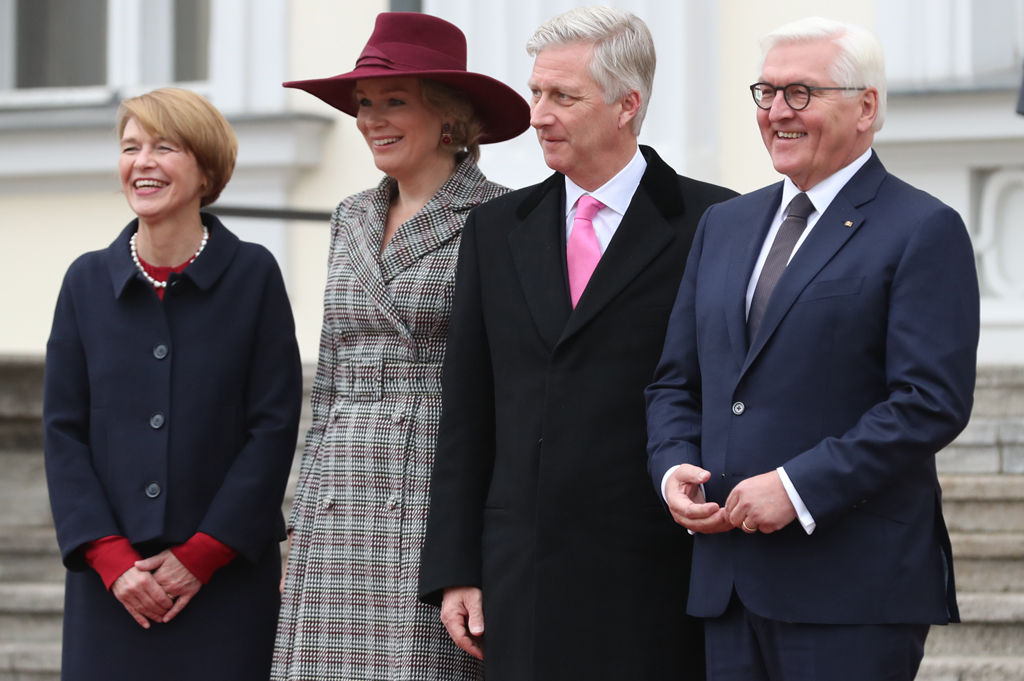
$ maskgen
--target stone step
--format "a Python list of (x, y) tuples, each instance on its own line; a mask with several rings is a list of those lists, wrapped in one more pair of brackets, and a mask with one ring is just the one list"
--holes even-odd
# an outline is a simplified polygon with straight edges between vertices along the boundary
[(975, 414), (968, 425), (955, 441), (937, 455), (936, 461), (939, 472), (945, 474), (955, 473), (968, 474), (993, 474), (997, 473), (1018, 474), (1024, 473), (1024, 415), (992, 418)]
[(986, 418), (1021, 417), (1024, 413), (1024, 366), (978, 366), (974, 405), (971, 418), (979, 417)]
[(0, 643), (0, 681), (60, 681), (61, 643)]
[(64, 585), (48, 583), (0, 583), (0, 640), (7, 644), (24, 642), (43, 643), (61, 641), (64, 592)]
[(1024, 677), (1024, 657), (961, 657), (925, 656), (915, 681), (1021, 681)]
[(1013, 592), (1024, 593), (1024, 533), (990, 533), (968, 534), (952, 533), (950, 537), (953, 549), (957, 592)]
[(42, 447), (42, 431), (41, 426), (43, 375), (43, 363), (42, 358), (11, 357), (4, 356), (0, 358), (0, 449), (38, 449)]
[(950, 532), (973, 533), (1017, 533), (1024, 532), (1024, 475), (999, 474), (995, 475), (944, 475), (939, 477), (943, 492), (943, 512)]
[(0, 527), (0, 582), (63, 582), (65, 574), (53, 527)]
[(0, 450), (0, 527), (29, 525), (40, 526), (52, 524), (45, 477), (44, 458), (41, 450)]
[(1024, 594), (994, 593), (957, 593), (962, 623), (932, 627), (925, 648), (926, 655), (940, 657), (977, 657), (981, 656), (1024, 657)]

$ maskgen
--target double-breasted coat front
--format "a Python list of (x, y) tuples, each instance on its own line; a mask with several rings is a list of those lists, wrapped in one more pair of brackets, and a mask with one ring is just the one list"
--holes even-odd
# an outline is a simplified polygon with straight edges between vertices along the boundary
[[(69, 268), (58, 300), (46, 358), (44, 397), (44, 444), (48, 485), (59, 544), (67, 568), (62, 675), (65, 680), (89, 679), (256, 679), (268, 674), (278, 605), (279, 541), (286, 536), (280, 507), (294, 451), (301, 405), (301, 367), (291, 311), (278, 265), (264, 247), (240, 241), (212, 215), (202, 214), (210, 239), (202, 254), (180, 274), (172, 274), (163, 301), (135, 268), (128, 244), (138, 222), (133, 220), (108, 249), (83, 255)], [(86, 566), (81, 549), (86, 543), (111, 535), (125, 536), (145, 557), (186, 541), (201, 531), (236, 549), (240, 556), (219, 570), (172, 622), (143, 629), (105, 587), (99, 574)]]
[(386, 176), (377, 188), (347, 198), (334, 213), (319, 362), (312, 394), (313, 422), (307, 441), (291, 522), (293, 532), (274, 665), (273, 679), (463, 680), (480, 678), (480, 664), (453, 644), (442, 627), (437, 609), (417, 601), (420, 553), (428, 508), (428, 491), (440, 412), (440, 376), (463, 222), (470, 209), (508, 190), (487, 181), (472, 160), (466, 158), (426, 206), (400, 227), (383, 252), (379, 250), (396, 181)]

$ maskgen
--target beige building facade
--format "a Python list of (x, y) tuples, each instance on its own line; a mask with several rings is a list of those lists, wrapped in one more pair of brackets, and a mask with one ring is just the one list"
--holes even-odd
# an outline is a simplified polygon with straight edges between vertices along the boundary
[[(334, 75), (352, 68), (379, 12), (412, 4), (457, 23), (468, 35), (470, 68), (504, 80), (525, 95), (531, 61), (522, 46), (538, 23), (580, 2), (565, 0), (412, 0), (0, 0), (0, 351), (0, 355), (43, 355), (54, 303), (66, 268), (80, 253), (106, 247), (133, 216), (119, 190), (113, 117), (118, 99), (173, 83), (202, 92), (230, 118), (241, 145), (236, 175), (219, 202), (220, 206), (329, 212), (344, 196), (374, 185), (380, 178), (353, 120), (303, 92), (281, 89), (281, 81)], [(680, 172), (745, 192), (778, 180), (757, 131), (748, 85), (756, 79), (757, 37), (786, 21), (814, 14), (874, 27), (887, 47), (891, 88), (889, 117), (874, 146), (890, 170), (960, 210), (975, 241), (984, 294), (981, 364), (1024, 364), (1024, 178), (1024, 118), (1014, 113), (1024, 41), (1024, 16), (1020, 0), (779, 0), (617, 0), (610, 2), (644, 17), (654, 33), (660, 59), (653, 98), (640, 142), (653, 145)], [(223, 221), (243, 238), (267, 244), (284, 270), (296, 318), (304, 362), (315, 362), (329, 232), (326, 222), (225, 217)], [(548, 174), (531, 131), (514, 141), (483, 150), (482, 168), (491, 179), (515, 187), (539, 181)]]

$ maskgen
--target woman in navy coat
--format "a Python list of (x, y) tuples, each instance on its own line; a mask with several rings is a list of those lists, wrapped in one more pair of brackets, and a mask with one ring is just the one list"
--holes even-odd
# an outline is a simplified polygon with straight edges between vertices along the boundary
[(237, 145), (229, 124), (204, 98), (184, 90), (162, 89), (124, 102), (117, 115), (121, 142), (120, 179), (129, 203), (137, 216), (107, 249), (83, 255), (70, 267), (62, 287), (47, 348), (44, 402), (45, 454), (51, 506), (67, 574), (62, 679), (257, 679), (268, 678), (279, 604), (280, 540), (285, 538), (281, 504), (295, 446), (301, 403), (301, 369), (291, 310), (277, 263), (265, 248), (240, 241), (215, 218), (198, 210), (216, 199), (233, 171)]

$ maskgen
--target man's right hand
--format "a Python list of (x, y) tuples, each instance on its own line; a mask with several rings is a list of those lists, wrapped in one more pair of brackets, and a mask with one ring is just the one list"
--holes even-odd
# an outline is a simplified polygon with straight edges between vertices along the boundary
[(482, 636), (484, 632), (484, 619), (482, 607), (482, 590), (471, 586), (448, 587), (444, 591), (440, 617), (449, 635), (457, 646), (479, 660), (483, 658)]
[(689, 464), (682, 464), (670, 475), (666, 485), (666, 501), (673, 518), (679, 524), (694, 533), (709, 534), (730, 531), (733, 527), (724, 509), (714, 502), (706, 502), (701, 485), (710, 479), (710, 472)]
[(174, 602), (160, 585), (151, 572), (142, 571), (132, 566), (111, 585), (111, 592), (115, 596), (138, 623), (144, 628), (150, 628), (149, 620), (162, 621), (164, 617), (173, 606)]

